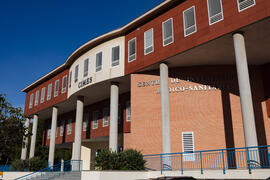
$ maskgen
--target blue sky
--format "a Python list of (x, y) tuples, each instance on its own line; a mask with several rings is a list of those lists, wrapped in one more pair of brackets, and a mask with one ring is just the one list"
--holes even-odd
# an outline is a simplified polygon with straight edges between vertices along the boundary
[(65, 62), (67, 58), (73, 51), (86, 42), (100, 35), (124, 25), (161, 3), (164, 0), (101, 0), (97, 1), (93, 0), (76, 0), (71, 1), (67, 0), (0, 0), (0, 94), (6, 94), (9, 101), (15, 106), (24, 107), (25, 95), (21, 90), (25, 87)]

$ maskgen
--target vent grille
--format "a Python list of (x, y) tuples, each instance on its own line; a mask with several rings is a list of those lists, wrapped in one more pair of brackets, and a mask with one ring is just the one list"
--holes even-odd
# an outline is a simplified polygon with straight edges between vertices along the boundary
[(246, 9), (255, 5), (255, 0), (238, 0), (239, 4), (239, 11), (242, 11)]
[(183, 155), (183, 160), (186, 161), (195, 161), (195, 154), (191, 152), (194, 152), (194, 139), (193, 132), (182, 132), (182, 142), (183, 152), (186, 152)]

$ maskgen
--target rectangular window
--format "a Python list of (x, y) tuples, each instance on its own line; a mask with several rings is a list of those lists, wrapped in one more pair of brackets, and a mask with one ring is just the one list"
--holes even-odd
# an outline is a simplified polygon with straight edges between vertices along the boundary
[(88, 75), (88, 69), (89, 63), (89, 59), (85, 59), (84, 62), (84, 72), (83, 77), (89, 76)]
[(111, 61), (112, 65), (111, 66), (113, 67), (119, 65), (120, 55), (120, 46), (115, 46), (117, 47), (113, 47), (112, 50), (112, 63)]
[(47, 134), (47, 139), (50, 139), (51, 135), (51, 129), (48, 129)]
[(50, 100), (51, 98), (52, 88), (52, 84), (50, 84), (48, 85), (47, 96), (47, 100)]
[(128, 62), (133, 62), (131, 61), (136, 60), (136, 38), (134, 38), (128, 41)]
[(37, 106), (38, 105), (39, 97), (39, 91), (36, 91), (35, 96), (35, 104), (33, 105)]
[(41, 91), (41, 103), (43, 103), (45, 98), (45, 89), (47, 88), (43, 87)]
[(240, 12), (249, 8), (255, 5), (256, 5), (256, 4), (255, 0), (237, 0), (238, 4), (238, 11)]
[(72, 132), (72, 119), (70, 119), (69, 121), (68, 119), (67, 130), (67, 135), (70, 135)]
[(69, 78), (69, 88), (71, 88), (72, 78), (72, 71), (70, 71)]
[(96, 54), (96, 72), (101, 71), (102, 67), (102, 52), (100, 52)]
[(104, 108), (103, 111), (103, 127), (105, 127), (109, 125), (109, 117), (110, 111), (109, 113), (109, 108)]
[(60, 131), (60, 136), (63, 136), (65, 127), (65, 123), (66, 122), (62, 121)]
[(163, 46), (166, 46), (174, 42), (173, 31), (173, 19), (171, 18), (162, 23), (163, 39)]
[(183, 12), (184, 28), (184, 33), (185, 37), (192, 34), (196, 32), (196, 21), (195, 10), (195, 6), (192, 6), (192, 7), (188, 9)]
[(194, 137), (193, 132), (182, 132), (182, 151), (184, 152), (183, 156), (183, 160), (186, 161), (195, 161), (195, 154), (193, 153), (194, 151)]
[(84, 113), (83, 120), (83, 131), (87, 131), (88, 127), (89, 119), (89, 113)]
[(65, 75), (62, 79), (62, 89), (61, 93), (65, 93), (66, 92), (67, 82), (67, 75)]
[(32, 93), (30, 96), (29, 109), (31, 109), (33, 105), (34, 94)]
[(59, 136), (58, 135), (58, 129), (60, 128), (56, 127), (55, 137)]
[(97, 129), (98, 127), (98, 111), (94, 111), (93, 114), (93, 125), (92, 129)]
[(222, 20), (223, 20), (223, 14), (222, 5), (222, 1), (220, 0), (207, 0), (208, 7), (209, 23), (211, 25), (216, 23)]
[(126, 104), (126, 120), (127, 122), (131, 121), (131, 114), (130, 101), (127, 101)]
[(75, 68), (75, 77), (74, 82), (76, 83), (78, 81), (78, 77), (79, 65), (76, 65)]
[(58, 96), (59, 88), (59, 80), (57, 80), (55, 81), (54, 92), (54, 97), (57, 97)]
[(144, 32), (144, 55), (146, 55), (154, 51), (153, 38), (153, 28), (151, 29), (147, 30), (149, 31)]

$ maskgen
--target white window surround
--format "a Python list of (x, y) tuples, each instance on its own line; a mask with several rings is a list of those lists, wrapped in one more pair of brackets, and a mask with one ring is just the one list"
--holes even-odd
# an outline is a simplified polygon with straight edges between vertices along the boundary
[(61, 124), (60, 131), (60, 136), (63, 136), (64, 132), (65, 124), (64, 120)]
[[(136, 45), (137, 45), (136, 41), (136, 37), (134, 37), (134, 38), (128, 41), (128, 63), (132, 62), (132, 61), (136, 60), (136, 56), (137, 50)], [(133, 40), (135, 43), (134, 49), (135, 47), (135, 49), (133, 54), (130, 54), (130, 42), (131, 44)]]
[(57, 80), (55, 81), (54, 90), (54, 97), (57, 97), (59, 92), (59, 80)]
[[(195, 6), (193, 6), (183, 11), (183, 16), (184, 32), (184, 36), (186, 37), (197, 32), (196, 17), (196, 11)], [(194, 15), (194, 25), (190, 26), (191, 27), (186, 27), (186, 21), (185, 16), (186, 18), (185, 13), (187, 12), (192, 9), (193, 9)]]
[(70, 119), (69, 121), (68, 119), (67, 130), (67, 135), (70, 135), (72, 132), (72, 119)]
[(78, 80), (79, 66), (80, 65), (76, 65), (75, 68), (75, 75), (74, 82), (75, 84)]
[(40, 90), (36, 91), (35, 96), (35, 101), (34, 106), (37, 106), (39, 101), (39, 91)]
[(109, 108), (104, 108), (103, 111), (103, 127), (107, 127), (109, 124), (109, 115), (110, 111)]
[(256, 0), (243, 0), (242, 2), (238, 2), (242, 0), (237, 0), (238, 10), (239, 13), (247, 9), (256, 5)]
[(72, 78), (72, 71), (70, 71), (69, 78), (69, 88), (71, 88)]
[(126, 121), (129, 122), (131, 121), (131, 112), (130, 101), (127, 101), (126, 104)]
[(192, 132), (182, 132), (182, 152), (187, 152), (183, 154), (183, 161), (195, 161), (195, 154), (191, 152), (194, 152), (195, 148), (194, 147), (194, 133)]
[[(174, 43), (174, 38), (173, 23), (173, 18), (170, 18), (166, 20), (166, 21), (162, 22), (162, 33), (163, 43), (163, 47), (167, 46), (173, 43)], [(165, 31), (164, 27), (165, 23), (168, 23), (166, 22), (171, 21), (171, 32), (172, 30), (171, 34), (172, 33), (170, 37), (166, 37), (165, 39), (164, 35), (165, 37)], [(165, 41), (169, 40), (171, 38), (172, 39), (169, 43), (165, 43)]]
[(50, 139), (51, 135), (51, 129), (48, 129), (47, 132), (47, 139)]
[[(150, 53), (154, 52), (154, 32), (153, 28), (150, 29), (144, 32), (144, 55), (150, 54)], [(147, 34), (150, 33), (151, 35), (151, 45), (147, 46)], [(147, 52), (148, 49), (149, 49), (151, 50)]]
[(98, 115), (99, 112), (98, 111), (94, 111), (93, 114), (93, 124), (92, 129), (97, 129), (98, 127), (98, 118), (99, 120)]
[(87, 131), (88, 127), (89, 119), (89, 113), (87, 112), (88, 113), (84, 113), (83, 118), (83, 130), (84, 132)]
[(29, 107), (30, 110), (33, 106), (34, 95), (33, 92), (30, 96)]
[[(120, 61), (120, 45), (119, 45), (112, 47), (111, 52), (112, 50), (111, 57), (111, 67), (115, 67), (119, 65)], [(118, 58), (116, 58), (115, 53), (118, 53)]]
[(58, 135), (58, 131), (59, 127), (56, 127), (55, 137), (59, 136)]
[(45, 95), (46, 87), (43, 87), (41, 91), (41, 98), (40, 103), (43, 103), (45, 98)]
[[(100, 52), (96, 53), (96, 61), (95, 68), (95, 72), (98, 72), (102, 70), (102, 62), (103, 54), (101, 50)], [(101, 59), (98, 59), (99, 58)]]
[(51, 99), (52, 88), (52, 84), (51, 82), (48, 86), (47, 93), (47, 101)]
[[(207, 0), (208, 17), (209, 19), (209, 25), (212, 25), (217, 23), (223, 20), (224, 19), (223, 10), (222, 0), (217, 0), (215, 1), (220, 1), (220, 7), (221, 5), (220, 9), (221, 7), (221, 12), (220, 12), (216, 14), (211, 16), (209, 2), (209, 0)], [(217, 19), (216, 21), (212, 22), (210, 21), (213, 19)]]
[(83, 77), (84, 77), (88, 76), (89, 64), (89, 59), (88, 58), (84, 60), (84, 68)]
[(61, 92), (62, 94), (66, 92), (67, 82), (67, 75), (65, 75), (62, 79), (62, 88)]

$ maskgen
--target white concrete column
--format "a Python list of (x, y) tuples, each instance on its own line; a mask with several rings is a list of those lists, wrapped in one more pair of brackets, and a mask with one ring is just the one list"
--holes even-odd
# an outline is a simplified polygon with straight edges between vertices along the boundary
[(75, 130), (74, 153), (74, 160), (81, 160), (81, 144), (82, 128), (83, 116), (84, 98), (83, 96), (78, 96), (77, 99), (76, 115)]
[(54, 165), (54, 161), (55, 145), (55, 141), (57, 126), (57, 121), (58, 111), (58, 107), (53, 107), (52, 112), (51, 130), (51, 134), (50, 141), (49, 151), (48, 166), (52, 166)]
[(250, 83), (248, 67), (247, 59), (244, 36), (240, 33), (236, 33), (233, 35), (235, 54), (238, 79), (239, 88), (241, 105), (242, 115), (244, 130), (245, 143), (246, 147), (249, 146), (258, 146), (257, 137), (255, 123), (254, 113)]
[(109, 141), (109, 148), (110, 150), (115, 152), (117, 151), (118, 141), (118, 111), (119, 93), (119, 84), (115, 82), (114, 81), (111, 85), (110, 103), (110, 124)]
[[(27, 151), (28, 141), (28, 137), (23, 137), (23, 143), (21, 153), (21, 160), (25, 160), (26, 159)], [(25, 128), (29, 129), (27, 128), (29, 128), (30, 121), (29, 118), (26, 118), (25, 124)], [(28, 134), (28, 130), (26, 132), (26, 134)]]
[(29, 158), (33, 158), (34, 157), (35, 149), (36, 140), (37, 132), (38, 119), (38, 115), (34, 115), (33, 121), (32, 132), (31, 140), (30, 151)]
[(168, 65), (164, 63), (161, 63), (160, 66), (160, 87), (161, 105), (161, 110), (162, 128), (162, 153), (171, 153), (171, 149), (170, 126), (170, 106), (169, 97), (168, 74)]

